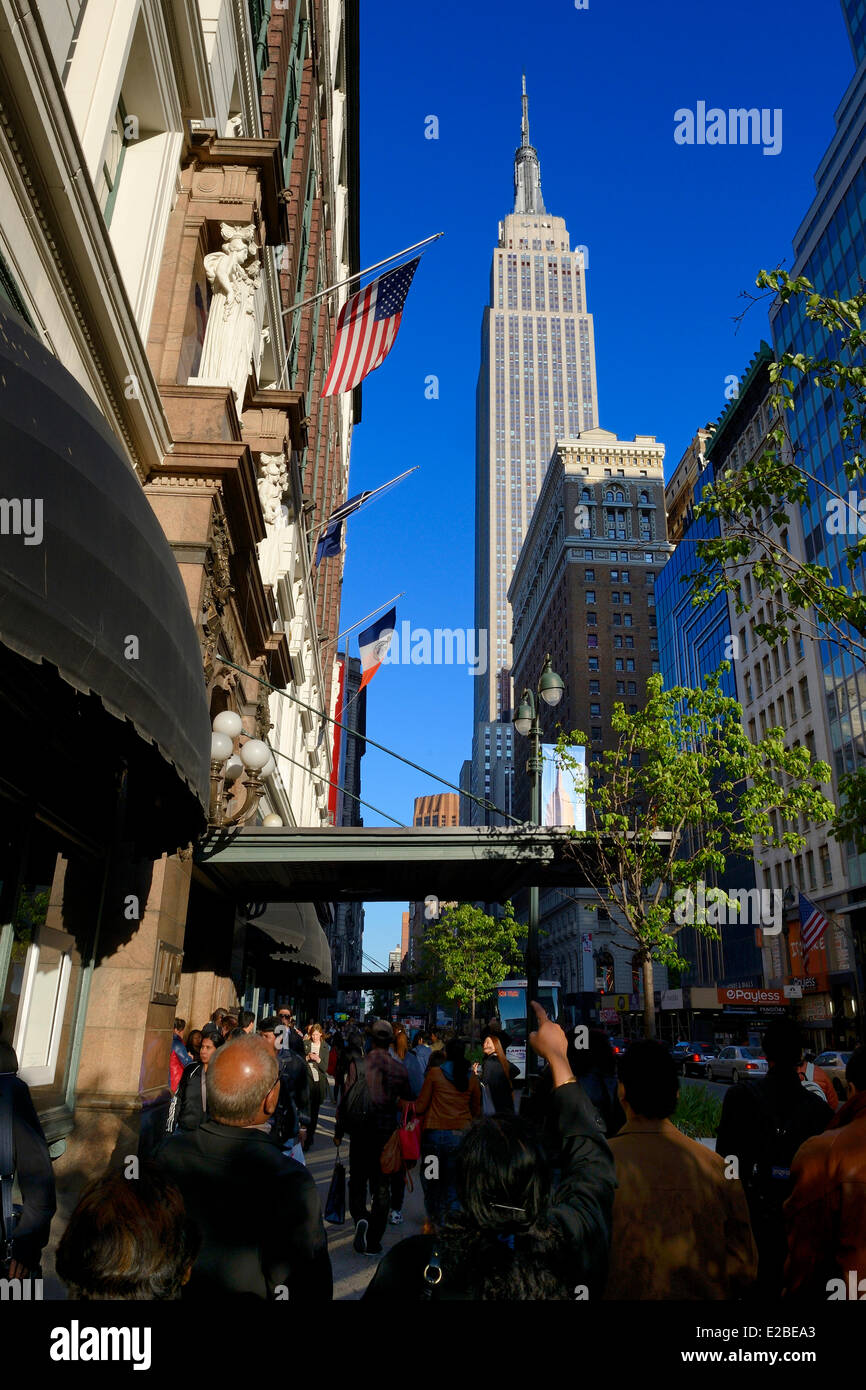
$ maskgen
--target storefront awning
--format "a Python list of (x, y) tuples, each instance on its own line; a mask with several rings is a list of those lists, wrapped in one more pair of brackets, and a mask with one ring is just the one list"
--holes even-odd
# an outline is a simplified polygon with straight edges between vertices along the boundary
[(267, 903), (260, 912), (247, 912), (251, 927), (266, 934), (277, 947), (269, 952), (269, 959), (313, 970), (317, 982), (330, 986), (332, 977), (330, 947), (312, 903)]
[(72, 688), (95, 695), (115, 718), (130, 722), (175, 770), (189, 805), (190, 836), (196, 833), (208, 801), (210, 726), (202, 674), (202, 656), (177, 562), (135, 473), (99, 410), (72, 376), (15, 314), (0, 304), (0, 641), (33, 663), (50, 662)]

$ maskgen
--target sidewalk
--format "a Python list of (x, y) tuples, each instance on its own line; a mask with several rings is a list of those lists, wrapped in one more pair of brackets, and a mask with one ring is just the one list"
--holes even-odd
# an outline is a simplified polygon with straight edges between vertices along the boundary
[[(347, 1206), (345, 1225), (338, 1226), (325, 1223), (334, 1279), (334, 1301), (352, 1301), (360, 1298), (371, 1279), (381, 1256), (375, 1257), (360, 1255), (353, 1250), (354, 1228)], [(316, 1182), (324, 1209), (337, 1151), (333, 1142), (335, 1127), (335, 1112), (332, 1103), (321, 1107), (313, 1148), (306, 1154), (307, 1165)], [(425, 1216), (419, 1164), (413, 1170), (414, 1193), (406, 1190), (403, 1210), (404, 1222), (398, 1226), (387, 1225), (382, 1241), (384, 1253), (406, 1237), (421, 1234)], [(341, 1145), (342, 1160), (348, 1169), (348, 1140)]]

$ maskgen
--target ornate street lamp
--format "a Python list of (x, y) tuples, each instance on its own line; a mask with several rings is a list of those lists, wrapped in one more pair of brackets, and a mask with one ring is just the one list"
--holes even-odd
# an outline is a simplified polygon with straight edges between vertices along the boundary
[[(248, 822), (256, 812), (265, 789), (263, 778), (270, 776), (276, 767), (269, 747), (263, 740), (248, 737), (235, 753), (235, 742), (243, 733), (242, 719), (235, 711), (226, 710), (214, 717), (211, 747), (211, 789), (209, 826), (214, 829), (240, 826)], [(247, 776), (244, 786), (246, 794), (243, 805), (229, 816), (228, 806), (232, 798), (234, 785), (245, 771)], [(263, 824), (274, 825), (283, 823), (278, 816), (268, 815)]]
[[(526, 766), (531, 779), (531, 800), (530, 821), (538, 826), (541, 822), (541, 787), (542, 767), (540, 713), (543, 704), (553, 708), (561, 701), (565, 687), (561, 677), (552, 670), (551, 657), (548, 652), (535, 693), (526, 687), (513, 717), (514, 728), (520, 734), (531, 739), (530, 754)], [(537, 1074), (537, 1057), (530, 1045), (529, 1034), (537, 1025), (531, 1005), (532, 1000), (537, 998), (540, 963), (538, 940), (539, 891), (537, 885), (529, 889), (529, 915), (526, 960), (526, 997), (527, 1017), (525, 1074), (527, 1093), (531, 1094)]]

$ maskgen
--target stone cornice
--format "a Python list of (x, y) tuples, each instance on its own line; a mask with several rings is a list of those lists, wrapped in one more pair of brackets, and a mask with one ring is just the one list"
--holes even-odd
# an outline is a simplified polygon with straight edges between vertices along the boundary
[[(288, 240), (289, 232), (285, 200), (278, 196), (283, 188), (280, 140), (239, 137), (221, 138), (214, 131), (195, 131), (191, 139), (190, 156), (199, 168), (218, 166), (225, 168), (254, 168), (259, 171), (262, 199), (262, 207), (269, 231), (269, 238), (272, 243), (283, 243)], [(220, 214), (227, 219), (231, 219), (231, 211)]]

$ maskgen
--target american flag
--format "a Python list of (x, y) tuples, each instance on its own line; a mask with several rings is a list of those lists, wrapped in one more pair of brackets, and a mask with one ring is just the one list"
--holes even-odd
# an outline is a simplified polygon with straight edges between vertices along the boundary
[(403, 308), (420, 256), (386, 273), (349, 298), (343, 306), (338, 318), (336, 339), (322, 397), (352, 390), (367, 375), (381, 364), (392, 348), (401, 322)]
[(805, 954), (820, 941), (829, 925), (828, 919), (819, 908), (801, 892), (799, 896), (799, 909), (801, 928), (801, 943)]

